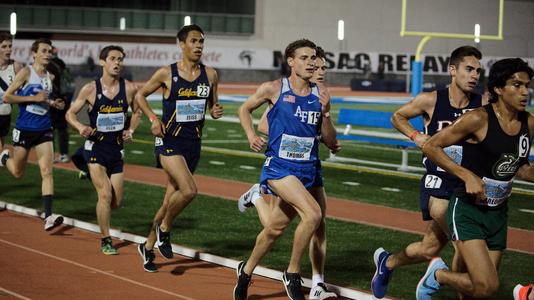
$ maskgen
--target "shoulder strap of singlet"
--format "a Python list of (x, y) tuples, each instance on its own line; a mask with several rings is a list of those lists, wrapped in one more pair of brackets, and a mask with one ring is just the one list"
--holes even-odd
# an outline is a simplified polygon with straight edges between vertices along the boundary
[(289, 87), (289, 82), (287, 77), (285, 77), (281, 79), (281, 94), (285, 93), (291, 90), (290, 85)]

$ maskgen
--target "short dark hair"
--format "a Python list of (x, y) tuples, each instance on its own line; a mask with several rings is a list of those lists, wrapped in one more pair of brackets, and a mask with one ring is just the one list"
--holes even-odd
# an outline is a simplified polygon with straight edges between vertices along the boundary
[(6, 40), (8, 40), (12, 41), (13, 39), (12, 35), (10, 33), (2, 31), (1, 33), (0, 31), (0, 43), (1, 43)]
[(31, 51), (36, 53), (37, 52), (39, 48), (39, 44), (46, 44), (50, 46), (52, 46), (52, 43), (50, 39), (44, 38), (39, 38), (33, 42), (31, 47)]
[(294, 57), (295, 51), (300, 48), (308, 47), (314, 49), (318, 48), (317, 47), (313, 42), (307, 39), (300, 39), (293, 42), (292, 42), (286, 47), (285, 52), (285, 57), (286, 61), (289, 57)]
[(114, 50), (121, 52), (123, 56), (124, 59), (126, 55), (123, 48), (119, 46), (115, 45), (108, 45), (101, 50), (99, 55), (99, 59), (104, 60), (108, 57), (109, 53), (110, 52)]
[(317, 46), (316, 49), (316, 55), (317, 57), (322, 59), (326, 59), (325, 52), (323, 48), (319, 46)]
[(476, 57), (479, 61), (482, 57), (482, 53), (476, 48), (472, 46), (461, 46), (453, 51), (450, 58), (449, 65), (453, 65), (457, 67), (462, 62), (464, 57), (471, 56)]
[(520, 72), (524, 72), (528, 74), (529, 79), (532, 79), (534, 75), (534, 71), (528, 64), (520, 58), (508, 58), (497, 61), (491, 67), (488, 79), (487, 87), (490, 94), (489, 102), (495, 102), (498, 100), (498, 96), (494, 89), (495, 88), (501, 88), (506, 85), (506, 81), (512, 77), (516, 73)]
[(197, 31), (201, 33), (201, 34), (205, 34), (204, 33), (200, 26), (199, 26), (195, 24), (190, 24), (192, 25), (187, 25), (182, 27), (178, 32), (176, 38), (181, 42), (185, 42), (189, 32), (193, 31)]

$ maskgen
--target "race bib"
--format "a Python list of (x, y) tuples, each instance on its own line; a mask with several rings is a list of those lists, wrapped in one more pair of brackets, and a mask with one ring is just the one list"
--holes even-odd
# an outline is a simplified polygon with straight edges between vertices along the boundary
[(428, 174), (425, 178), (425, 188), (432, 189), (438, 189), (441, 187), (442, 183), (442, 179), (439, 177), (434, 175)]
[(26, 106), (26, 111), (30, 113), (42, 116), (46, 115), (49, 110), (49, 106), (48, 105), (34, 104), (30, 104)]
[(199, 121), (204, 118), (205, 108), (206, 99), (198, 99), (196, 100), (182, 100), (176, 101), (176, 122), (190, 122)]
[(88, 151), (92, 151), (92, 150), (94, 143), (93, 141), (87, 140), (86, 140), (84, 144), (84, 149)]
[(513, 180), (507, 181), (501, 181), (484, 177), (481, 179), (484, 181), (486, 189), (486, 202), (481, 202), (476, 204), (492, 207), (495, 207), (500, 205), (506, 201), (510, 197), (512, 190), (512, 186)]
[(11, 113), (12, 109), (10, 104), (6, 104), (2, 102), (1, 97), (0, 99), (0, 115), (4, 116), (12, 114)]
[(310, 159), (310, 155), (315, 141), (315, 137), (301, 137), (283, 134), (280, 146), (279, 153), (279, 157), (281, 158), (293, 160), (299, 160), (301, 161)]
[(13, 142), (14, 142), (18, 143), (20, 139), (20, 131), (18, 129), (14, 128), (12, 134), (12, 138)]
[(121, 113), (110, 113), (102, 114), (98, 113), (97, 122), (97, 131), (102, 132), (113, 132), (120, 131), (124, 129), (125, 117), (125, 113), (119, 112)]
[(163, 139), (159, 137), (155, 137), (155, 145), (156, 147), (161, 146), (163, 146)]
[(209, 95), (210, 89), (211, 88), (207, 85), (202, 84), (197, 86), (197, 94), (195, 94), (199, 97), (208, 97)]
[[(449, 156), (456, 164), (461, 165), (463, 154), (463, 146), (454, 145), (450, 146), (443, 149), (447, 156)], [(438, 166), (437, 169), (439, 171), (444, 172), (446, 171)]]

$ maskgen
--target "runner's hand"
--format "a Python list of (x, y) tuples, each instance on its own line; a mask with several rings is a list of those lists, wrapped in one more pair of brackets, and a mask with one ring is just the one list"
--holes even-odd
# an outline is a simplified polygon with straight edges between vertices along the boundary
[(250, 149), (256, 152), (258, 152), (262, 150), (263, 146), (265, 146), (266, 142), (267, 141), (263, 138), (255, 135), (251, 138), (249, 138), (249, 141)]
[(477, 201), (484, 201), (486, 200), (485, 185), (484, 181), (479, 177), (474, 174), (471, 173), (465, 180), (466, 193), (472, 195), (476, 197)]
[(333, 145), (327, 145), (330, 150), (330, 152), (334, 154), (340, 151), (342, 147), (340, 141), (338, 140), (337, 139)]
[(45, 90), (43, 90), (37, 93), (37, 94), (33, 96), (33, 101), (38, 102), (45, 102), (49, 100), (49, 96), (47, 91)]
[(165, 129), (163, 125), (159, 119), (157, 118), (155, 118), (152, 122), (151, 127), (151, 131), (153, 135), (159, 137), (163, 138), (165, 133)]
[(210, 113), (213, 119), (218, 119), (222, 117), (223, 115), (223, 106), (218, 103), (216, 103), (212, 108)]
[(134, 131), (131, 129), (126, 129), (128, 130), (124, 130), (122, 136), (124, 142), (128, 143), (132, 143), (133, 141), (133, 135)]
[(92, 135), (94, 131), (91, 127), (84, 125), (80, 130), (79, 128), (79, 133), (82, 137), (87, 138)]
[(51, 106), (59, 110), (64, 110), (65, 106), (65, 103), (63, 99), (59, 98), (58, 98), (54, 100), (51, 100), (50, 105)]
[(321, 110), (322, 114), (324, 114), (330, 111), (330, 96), (326, 89), (324, 89), (320, 91), (320, 96)]

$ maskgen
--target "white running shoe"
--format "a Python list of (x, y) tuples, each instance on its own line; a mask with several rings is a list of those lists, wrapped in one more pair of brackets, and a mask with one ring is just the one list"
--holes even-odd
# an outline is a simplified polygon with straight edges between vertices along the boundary
[(51, 215), (44, 219), (44, 227), (45, 231), (49, 231), (62, 224), (64, 219), (62, 216), (58, 215)]
[(242, 195), (240, 197), (238, 201), (238, 208), (240, 212), (244, 212), (247, 208), (254, 206), (253, 202), (252, 200), (260, 197), (259, 184), (257, 183), (252, 186), (249, 190)]
[(310, 300), (326, 300), (337, 299), (337, 295), (333, 292), (329, 291), (324, 283), (318, 283), (318, 285), (317, 285), (310, 290), (309, 299)]

